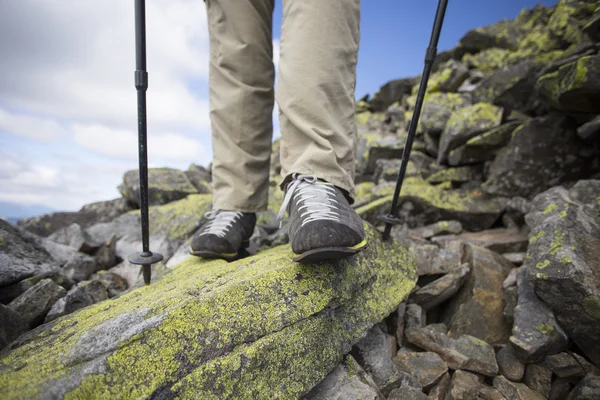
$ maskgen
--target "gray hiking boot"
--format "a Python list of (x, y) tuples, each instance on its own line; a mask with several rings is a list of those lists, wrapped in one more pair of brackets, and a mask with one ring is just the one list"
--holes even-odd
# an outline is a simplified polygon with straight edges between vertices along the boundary
[(365, 233), (362, 220), (351, 207), (340, 189), (333, 185), (319, 180), (314, 176), (294, 174), (293, 179), (286, 187), (284, 201), (278, 217), (281, 221), (286, 210), (290, 218), (289, 233), (292, 250), (297, 256), (294, 261), (308, 263), (347, 257), (359, 252), (366, 247)]
[(245, 250), (249, 244), (249, 240), (252, 235), (256, 222), (256, 215), (253, 213), (247, 213), (218, 210), (209, 212), (203, 216), (208, 220), (199, 230), (192, 239), (190, 253), (193, 255), (208, 258), (218, 258), (232, 261), (243, 257), (249, 254)]

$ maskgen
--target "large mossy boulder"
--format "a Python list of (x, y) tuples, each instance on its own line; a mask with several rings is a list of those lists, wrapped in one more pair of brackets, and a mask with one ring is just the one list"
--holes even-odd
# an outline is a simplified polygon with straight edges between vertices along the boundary
[[(532, 204), (534, 211), (526, 215), (526, 220), (531, 230), (528, 252), (524, 265), (533, 280), (536, 294), (554, 313), (560, 324), (568, 335), (591, 361), (600, 367), (600, 287), (600, 221), (598, 217), (600, 202), (600, 186), (597, 181), (582, 181), (569, 192), (564, 187), (555, 187), (535, 197)], [(592, 197), (596, 197), (587, 206), (572, 198)]]
[(576, 123), (572, 118), (556, 113), (552, 113), (545, 117), (536, 118), (527, 121), (514, 130), (509, 144), (501, 150), (489, 168), (488, 178), (483, 186), (483, 190), (491, 194), (513, 197), (518, 196), (531, 198), (545, 190), (562, 183), (587, 177), (594, 172), (600, 170), (600, 161), (598, 157), (599, 141), (584, 141), (576, 133)]
[(546, 74), (540, 77), (537, 83), (537, 87), (541, 95), (548, 103), (552, 107), (566, 113), (583, 113), (600, 114), (600, 55), (582, 57), (575, 61), (562, 66), (556, 71)]
[[(176, 169), (168, 168), (150, 168), (148, 171), (148, 205), (155, 205), (165, 204), (185, 197), (190, 194), (198, 193), (198, 191), (192, 184), (184, 172)], [(123, 197), (140, 207), (140, 195), (139, 174), (138, 170), (133, 170), (125, 173), (122, 184), (118, 188)]]
[(16, 340), (2, 354), (0, 365), (0, 392), (4, 399), (75, 398), (190, 398), (217, 399), (298, 398), (307, 393), (343, 360), (343, 356), (376, 323), (394, 311), (415, 286), (416, 269), (405, 248), (394, 242), (381, 242), (379, 232), (366, 225), (368, 249), (352, 258), (334, 262), (309, 265), (294, 263), (289, 245), (281, 246), (252, 257), (230, 263), (220, 260), (210, 262), (192, 257), (176, 267), (160, 281), (60, 318)]

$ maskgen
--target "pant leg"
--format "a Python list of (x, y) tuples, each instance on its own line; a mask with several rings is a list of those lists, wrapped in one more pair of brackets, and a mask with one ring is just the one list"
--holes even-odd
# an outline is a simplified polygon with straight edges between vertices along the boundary
[(212, 133), (213, 159), (212, 173), (213, 177), (213, 209), (254, 212), (267, 210), (269, 181), (269, 170), (272, 136), (272, 114), (274, 103), (274, 68), (272, 60), (272, 19), (274, 0), (206, 0), (210, 41), (209, 102)]
[(282, 189), (293, 173), (312, 174), (347, 191), (352, 201), (354, 197), (356, 130), (354, 93), (356, 81), (356, 69), (360, 31), (360, 0), (283, 0), (283, 22), (280, 43), (280, 56), (276, 98), (280, 113), (281, 143)]

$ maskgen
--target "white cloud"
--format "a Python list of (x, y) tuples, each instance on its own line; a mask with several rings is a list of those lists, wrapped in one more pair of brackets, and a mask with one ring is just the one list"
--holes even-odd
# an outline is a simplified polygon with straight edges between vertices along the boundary
[(15, 135), (43, 141), (46, 141), (58, 138), (66, 134), (66, 130), (61, 127), (56, 121), (41, 117), (14, 114), (0, 108), (0, 132), (3, 132)]

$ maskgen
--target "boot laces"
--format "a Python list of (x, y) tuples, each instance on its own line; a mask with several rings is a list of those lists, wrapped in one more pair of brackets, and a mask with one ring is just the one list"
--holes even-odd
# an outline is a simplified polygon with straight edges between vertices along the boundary
[(238, 212), (217, 210), (205, 213), (204, 217), (210, 221), (207, 224), (205, 229), (199, 236), (209, 235), (210, 234), (215, 235), (220, 237), (224, 237), (235, 221), (236, 221), (243, 216), (243, 212)]
[(338, 211), (338, 202), (335, 198), (336, 193), (336, 189), (334, 185), (326, 182), (318, 181), (315, 176), (307, 175), (301, 175), (296, 173), (292, 175), (293, 180), (288, 185), (284, 200), (278, 215), (278, 219), (281, 227), (283, 223), (283, 219), (285, 212), (288, 208), (293, 196), (294, 198), (294, 204), (298, 207), (298, 211), (302, 220), (302, 226), (313, 221), (325, 220), (340, 221)]

